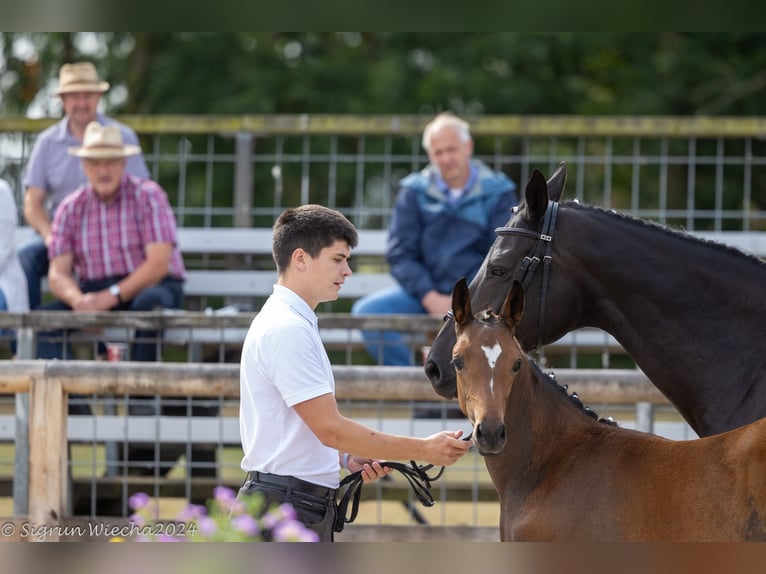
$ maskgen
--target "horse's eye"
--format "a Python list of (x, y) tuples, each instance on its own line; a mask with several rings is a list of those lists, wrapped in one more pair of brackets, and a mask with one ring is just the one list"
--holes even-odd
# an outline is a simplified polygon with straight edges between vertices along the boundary
[(513, 372), (518, 372), (520, 369), (522, 365), (522, 359), (520, 358), (518, 359), (517, 359), (513, 367)]
[(454, 357), (452, 361), (454, 368), (459, 371), (463, 369), (464, 367), (464, 363), (462, 358), (460, 357)]
[(507, 273), (505, 268), (501, 267), (492, 267), (490, 271), (490, 274), (494, 277), (504, 277)]

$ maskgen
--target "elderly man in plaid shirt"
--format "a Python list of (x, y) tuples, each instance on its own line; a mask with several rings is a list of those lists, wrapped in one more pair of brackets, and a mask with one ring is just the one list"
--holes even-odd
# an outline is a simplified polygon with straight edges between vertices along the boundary
[[(119, 127), (92, 122), (87, 126), (82, 146), (68, 149), (70, 154), (80, 157), (88, 183), (63, 199), (54, 216), (49, 247), (49, 287), (57, 301), (41, 308), (47, 310), (71, 310), (78, 312), (120, 310), (146, 311), (158, 308), (179, 308), (182, 302), (185, 269), (177, 243), (176, 223), (165, 191), (155, 182), (127, 174), (125, 170), (127, 157), (141, 152), (137, 145), (124, 145)], [(153, 361), (157, 359), (157, 342), (149, 340), (157, 334), (138, 331), (136, 339), (148, 339), (132, 346), (130, 359), (140, 361)], [(69, 358), (70, 353), (60, 342), (49, 340), (40, 333), (38, 348), (38, 358)]]
[[(141, 152), (137, 145), (125, 145), (118, 126), (91, 122), (86, 128), (82, 146), (69, 148), (69, 153), (80, 158), (88, 183), (68, 195), (57, 208), (52, 224), (48, 253), (50, 264), (48, 277), (50, 289), (58, 301), (42, 306), (40, 310), (72, 310), (76, 312), (114, 311), (118, 310), (147, 311), (159, 308), (180, 308), (183, 298), (183, 284), (186, 272), (178, 246), (176, 222), (165, 191), (154, 181), (126, 173), (126, 158)], [(157, 332), (137, 329), (128, 359), (139, 361), (157, 361)], [(71, 350), (63, 343), (60, 332), (38, 333), (37, 358), (71, 358)], [(134, 463), (128, 472), (142, 474), (152, 474), (155, 460), (153, 445), (132, 445), (128, 455)], [(155, 415), (154, 398), (131, 398), (130, 414)], [(90, 407), (73, 394), (69, 413), (90, 414)], [(163, 414), (175, 414), (184, 407), (163, 406)], [(162, 467), (163, 475), (172, 466), (172, 462)]]

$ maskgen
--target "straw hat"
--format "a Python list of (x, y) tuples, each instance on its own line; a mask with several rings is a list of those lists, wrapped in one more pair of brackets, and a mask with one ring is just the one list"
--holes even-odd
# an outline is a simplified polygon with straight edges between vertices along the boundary
[(95, 121), (88, 124), (84, 134), (83, 145), (80, 147), (74, 147), (68, 148), (68, 153), (71, 155), (84, 158), (94, 158), (101, 159), (127, 157), (141, 153), (140, 146), (123, 144), (122, 134), (118, 126), (113, 124), (109, 125), (102, 125)]
[(80, 63), (66, 64), (62, 65), (59, 74), (59, 86), (54, 95), (59, 95), (64, 93), (79, 92), (99, 92), (103, 93), (109, 89), (109, 83), (104, 81), (99, 80), (95, 66), (89, 62), (82, 62)]

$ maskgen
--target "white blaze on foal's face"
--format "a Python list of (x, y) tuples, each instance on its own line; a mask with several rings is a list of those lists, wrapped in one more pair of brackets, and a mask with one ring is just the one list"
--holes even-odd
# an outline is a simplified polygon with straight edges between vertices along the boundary
[(489, 367), (492, 371), (492, 375), (489, 382), (490, 393), (494, 396), (494, 369), (502, 350), (500, 345), (497, 342), (491, 347), (484, 345), (481, 347), (487, 359)]

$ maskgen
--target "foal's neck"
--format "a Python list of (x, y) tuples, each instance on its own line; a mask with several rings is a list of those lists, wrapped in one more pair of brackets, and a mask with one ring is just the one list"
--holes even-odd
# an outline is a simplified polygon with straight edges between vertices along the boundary
[(559, 441), (568, 435), (578, 433), (584, 428), (598, 423), (595, 414), (583, 404), (575, 394), (570, 395), (565, 387), (558, 384), (552, 376), (546, 374), (534, 363), (530, 361), (524, 364), (510, 395), (506, 412), (506, 428), (522, 435), (527, 435), (530, 439), (543, 444), (552, 440)]

